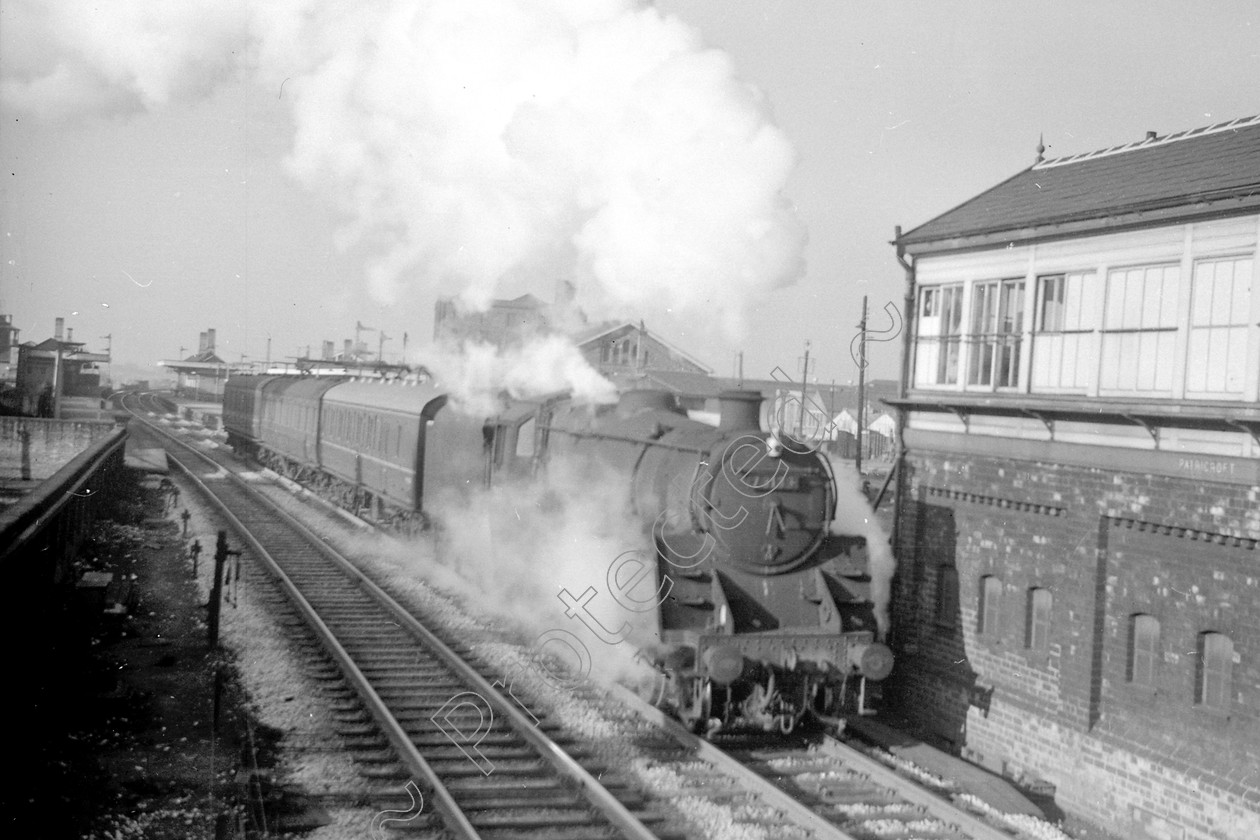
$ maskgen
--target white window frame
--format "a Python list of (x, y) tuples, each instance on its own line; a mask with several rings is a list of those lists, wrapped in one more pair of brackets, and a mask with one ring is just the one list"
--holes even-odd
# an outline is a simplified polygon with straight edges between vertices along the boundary
[[(1094, 384), (1098, 350), (1096, 306), (1097, 272), (1093, 269), (1044, 272), (1034, 277), (1034, 310), (1031, 321), (1029, 388), (1030, 393), (1059, 393), (1088, 394)], [(1046, 294), (1048, 281), (1059, 281), (1058, 317), (1048, 324)]]
[[(966, 351), (962, 354), (966, 371), (965, 388), (970, 391), (1017, 391), (1023, 389), (1024, 376), (1021, 368), (1024, 354), (1023, 344), (1025, 333), (1027, 277), (1020, 276), (970, 282), (966, 320), (970, 329), (965, 335)], [(993, 304), (982, 310), (977, 307), (982, 298)]]
[[(1195, 259), (1192, 271), (1184, 388), (1186, 399), (1209, 399), (1242, 400), (1246, 397), (1249, 369), (1254, 364), (1248, 348), (1253, 328), (1252, 314), (1255, 294), (1255, 259), (1253, 255), (1227, 255)], [(1220, 277), (1224, 266), (1229, 266), (1228, 288), (1221, 288)]]
[(1098, 395), (1103, 396), (1149, 396), (1172, 397), (1176, 386), (1175, 370), (1183, 331), (1183, 317), (1180, 311), (1182, 268), (1180, 262), (1162, 261), (1154, 263), (1112, 267), (1107, 273), (1104, 288), (1104, 308), (1100, 330)]
[[(919, 294), (919, 309), (916, 316), (914, 351), (914, 388), (959, 389), (961, 381), (966, 300), (966, 284), (958, 282), (921, 286)], [(930, 300), (932, 305), (929, 313), (927, 304)], [(953, 365), (950, 371), (951, 353)]]

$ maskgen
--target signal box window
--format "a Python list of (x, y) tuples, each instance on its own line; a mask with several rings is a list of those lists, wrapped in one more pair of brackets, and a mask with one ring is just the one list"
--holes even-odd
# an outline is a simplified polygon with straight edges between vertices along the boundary
[(1198, 673), (1197, 686), (1197, 703), (1207, 708), (1225, 711), (1229, 709), (1230, 704), (1232, 669), (1234, 652), (1232, 642), (1228, 636), (1217, 633), (1203, 633), (1199, 639)]
[(1137, 267), (1112, 271), (1108, 275), (1101, 350), (1100, 390), (1114, 392), (1153, 393), (1171, 393), (1173, 383), (1174, 355), (1177, 336), (1177, 313), (1180, 279), (1178, 265)]
[(971, 309), (971, 331), (968, 337), (970, 356), (968, 384), (1001, 388), (1018, 387), (1023, 323), (1025, 281), (1020, 279), (978, 283), (973, 287)]
[(1127, 677), (1131, 684), (1155, 687), (1156, 668), (1159, 657), (1159, 648), (1160, 626), (1158, 620), (1149, 615), (1139, 614), (1131, 617)]
[(1090, 386), (1089, 375), (1095, 366), (1096, 350), (1092, 335), (1097, 327), (1094, 304), (1095, 276), (1091, 271), (1041, 276), (1037, 278), (1037, 298), (1032, 345), (1031, 384), (1034, 391), (1084, 391)]
[(1028, 591), (1028, 596), (1025, 641), (1025, 648), (1036, 651), (1043, 651), (1048, 650), (1052, 610), (1052, 594), (1048, 589), (1040, 588), (1033, 588)]
[(916, 329), (915, 366), (915, 385), (958, 385), (958, 373), (961, 350), (963, 290), (962, 283), (942, 286), (924, 288), (921, 293)]
[(979, 611), (977, 632), (981, 635), (997, 641), (1000, 634), (1000, 626), (1002, 583), (997, 576), (985, 576), (981, 578)]
[(1186, 391), (1188, 396), (1213, 396), (1237, 399), (1243, 397), (1247, 358), (1247, 336), (1252, 291), (1252, 258), (1201, 262), (1195, 265), (1186, 374)]

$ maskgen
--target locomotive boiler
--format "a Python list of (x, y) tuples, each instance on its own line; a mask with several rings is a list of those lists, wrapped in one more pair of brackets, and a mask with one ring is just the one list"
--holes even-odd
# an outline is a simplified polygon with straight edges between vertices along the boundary
[(836, 503), (835, 478), (825, 457), (801, 442), (760, 430), (760, 393), (737, 391), (723, 393), (718, 427), (690, 419), (667, 392), (626, 390), (616, 406), (582, 407), (562, 394), (536, 400), (503, 400), (495, 416), (474, 417), (448, 406), (448, 395), (437, 383), (387, 383), (287, 377), (235, 377), (227, 383), (224, 420), (233, 446), (366, 518), (396, 525), (428, 525), (438, 496), (470, 493), (502, 481), (527, 479), (561, 460), (585, 465), (602, 479), (617, 482), (642, 525), (644, 544), (655, 548), (654, 604), (657, 644), (646, 652), (660, 672), (657, 700), (699, 731), (747, 725), (790, 732), (805, 717), (840, 718), (864, 711), (893, 666), (891, 652), (877, 639), (863, 539), (830, 533)]

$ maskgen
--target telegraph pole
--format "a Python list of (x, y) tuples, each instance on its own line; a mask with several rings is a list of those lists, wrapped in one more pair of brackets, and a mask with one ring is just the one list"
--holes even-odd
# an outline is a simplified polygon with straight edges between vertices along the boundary
[(859, 477), (862, 471), (862, 460), (863, 438), (865, 419), (865, 378), (866, 356), (867, 302), (867, 295), (863, 299), (861, 320), (859, 325), (859, 357), (858, 364), (859, 368), (858, 389), (857, 424), (857, 441), (855, 461), (855, 466)]
[(810, 342), (807, 340), (805, 344), (805, 350), (803, 366), (801, 394), (800, 401), (800, 410), (798, 424), (798, 433), (804, 440), (804, 423), (806, 400), (806, 392), (808, 377), (809, 358)]

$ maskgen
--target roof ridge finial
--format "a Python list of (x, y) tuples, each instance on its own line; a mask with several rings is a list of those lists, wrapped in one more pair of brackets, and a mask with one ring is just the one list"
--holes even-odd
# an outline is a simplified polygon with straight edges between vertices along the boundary
[(1044, 132), (1039, 133), (1039, 142), (1036, 150), (1037, 154), (1035, 161), (1035, 165), (1044, 162), (1044, 154), (1045, 150), (1044, 139)]

